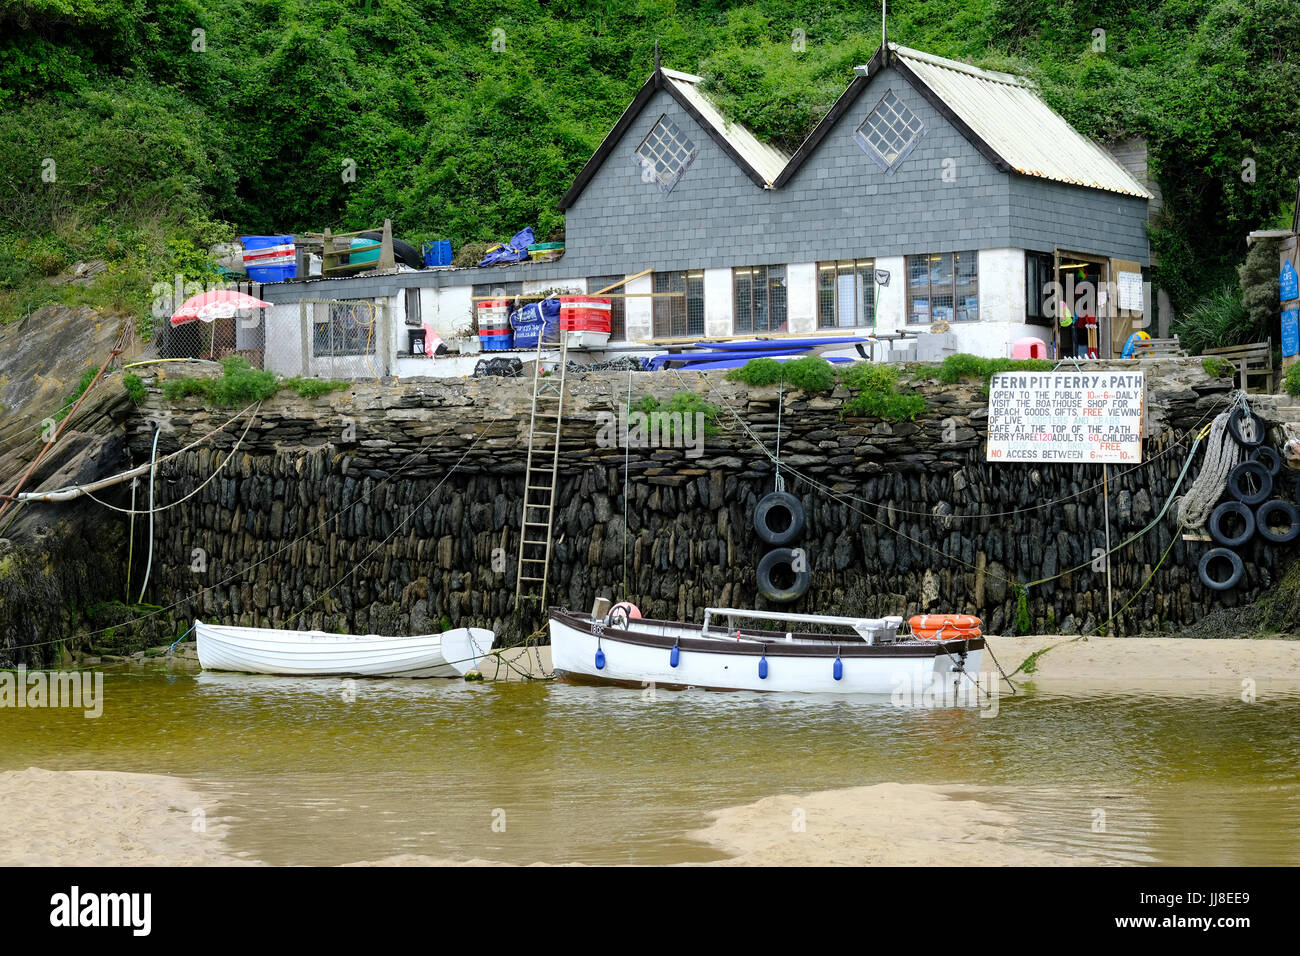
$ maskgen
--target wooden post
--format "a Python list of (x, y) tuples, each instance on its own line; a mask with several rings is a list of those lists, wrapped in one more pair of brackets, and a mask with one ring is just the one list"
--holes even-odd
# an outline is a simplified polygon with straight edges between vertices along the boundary
[(390, 219), (385, 219), (382, 232), (382, 246), (377, 264), (377, 269), (393, 269), (395, 265), (395, 258), (393, 248), (392, 225)]

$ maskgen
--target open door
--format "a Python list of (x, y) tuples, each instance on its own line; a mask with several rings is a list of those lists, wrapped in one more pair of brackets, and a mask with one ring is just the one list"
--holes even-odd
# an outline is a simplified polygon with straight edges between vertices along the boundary
[(1107, 311), (1111, 317), (1111, 357), (1121, 356), (1127, 339), (1136, 331), (1144, 327), (1144, 287), (1142, 279), (1142, 267), (1135, 261), (1111, 258), (1109, 262), (1110, 281), (1108, 285), (1113, 302), (1109, 303)]

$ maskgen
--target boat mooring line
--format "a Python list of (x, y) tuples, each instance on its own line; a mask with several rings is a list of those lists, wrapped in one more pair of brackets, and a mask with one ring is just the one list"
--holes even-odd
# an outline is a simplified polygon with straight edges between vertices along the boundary
[[(319, 524), (283, 545), (267, 556), (252, 563), (208, 587), (218, 587), (233, 582), (255, 568), (271, 560), (322, 529), (354, 506), (350, 504), (344, 508), (326, 518)], [(175, 609), (201, 595), (208, 588), (204, 588), (169, 605), (160, 607), (138, 617), (74, 636), (78, 639), (83, 640), (142, 621)], [(375, 487), (381, 487), (400, 475), (429, 445), (456, 427), (453, 423), (437, 435), (427, 439), (390, 475), (376, 482)], [(17, 650), (65, 643), (70, 637), (18, 645), (11, 645), (8, 649)], [(187, 447), (192, 447), (206, 439), (200, 439)]]
[(143, 602), (151, 572), (154, 547), (154, 510), (157, 462), (157, 451), (158, 443), (161, 433), (161, 423), (155, 423), (156, 428), (152, 446), (149, 488), (149, 541), (148, 558), (139, 598), (137, 603)]

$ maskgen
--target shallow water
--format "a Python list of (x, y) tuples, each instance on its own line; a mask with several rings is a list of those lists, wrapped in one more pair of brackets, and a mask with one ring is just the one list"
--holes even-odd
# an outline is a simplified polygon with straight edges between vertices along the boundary
[[(1118, 864), (1294, 864), (1300, 861), (1300, 694), (1266, 695), (1244, 704), (1231, 686), (1185, 696), (1128, 692), (1034, 693), (1000, 699), (998, 716), (984, 719), (976, 709), (904, 710), (882, 699), (660, 691), (650, 699), (641, 691), (551, 684), (470, 684), (454, 681), (299, 679), (204, 673), (155, 665), (107, 672), (104, 715), (95, 720), (69, 709), (0, 709), (0, 769), (92, 769), (172, 774), (195, 779), (214, 800), (208, 815), (231, 818), (229, 849), (276, 864), (335, 864), (404, 854), (513, 862), (656, 863), (717, 860), (724, 854), (687, 834), (708, 824), (709, 812), (779, 793), (828, 790), (889, 782), (986, 787), (985, 793), (964, 794), (1011, 810), (1022, 844)], [(1105, 832), (1093, 832), (1098, 810), (1105, 810)]]

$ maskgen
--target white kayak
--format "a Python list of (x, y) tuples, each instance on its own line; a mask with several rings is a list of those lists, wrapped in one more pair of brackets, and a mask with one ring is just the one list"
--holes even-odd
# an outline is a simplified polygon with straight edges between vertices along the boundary
[(207, 624), (196, 619), (194, 627), (200, 664), (204, 669), (275, 675), (323, 675), (420, 678), (461, 676), (461, 672), (444, 657), (444, 641), (460, 647), (467, 640), (492, 642), (492, 632), (476, 628), (462, 628), (439, 634), (412, 636), (353, 635)]

